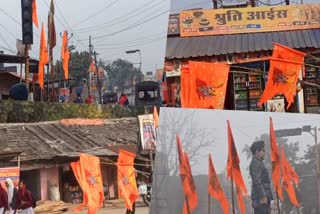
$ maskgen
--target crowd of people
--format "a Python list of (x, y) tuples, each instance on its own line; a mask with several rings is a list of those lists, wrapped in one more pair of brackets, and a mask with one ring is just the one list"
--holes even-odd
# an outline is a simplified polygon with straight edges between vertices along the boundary
[(21, 214), (34, 214), (35, 201), (33, 197), (31, 192), (26, 188), (26, 184), (22, 181), (19, 182), (18, 189), (14, 186), (13, 181), (9, 178), (8, 177), (5, 181), (6, 190), (0, 183), (0, 214), (3, 214), (7, 212), (5, 211), (9, 211), (9, 214), (16, 214), (18, 210), (21, 210)]

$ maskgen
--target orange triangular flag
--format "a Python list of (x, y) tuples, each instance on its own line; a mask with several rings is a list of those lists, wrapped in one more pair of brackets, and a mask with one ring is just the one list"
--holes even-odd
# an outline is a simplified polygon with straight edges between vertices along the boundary
[(283, 176), (282, 181), (283, 186), (284, 188), (287, 192), (290, 200), (293, 205), (297, 207), (300, 207), (300, 205), (296, 197), (294, 186), (293, 187), (292, 181), (297, 185), (299, 181), (299, 178), (297, 174), (291, 166), (287, 159), (286, 158), (284, 148), (282, 145), (281, 150), (281, 167)]
[(131, 210), (131, 212), (133, 208), (133, 204), (137, 199), (139, 197), (139, 193), (137, 187), (136, 179), (135, 170), (133, 166), (135, 155), (129, 152), (120, 149), (117, 163), (118, 173), (118, 184), (119, 194), (121, 198), (125, 201), (126, 208)]
[(215, 170), (212, 160), (211, 155), (209, 155), (209, 163), (208, 182), (208, 193), (214, 198), (219, 201), (221, 208), (222, 209), (224, 214), (228, 214), (229, 208), (229, 204), (225, 194), (222, 188)]
[(180, 173), (182, 185), (185, 197), (185, 201), (183, 209), (183, 214), (188, 214), (190, 213), (197, 207), (198, 203), (196, 188), (192, 174), (191, 169), (189, 162), (188, 154), (185, 152), (183, 152), (182, 147), (179, 136), (177, 135), (176, 137), (177, 143), (179, 162)]
[(230, 123), (231, 122), (227, 121), (228, 131), (228, 152), (227, 173), (227, 178), (229, 179), (233, 179), (234, 182), (236, 186), (237, 192), (238, 203), (240, 210), (241, 214), (245, 214), (245, 206), (242, 197), (242, 195), (247, 195), (247, 189), (244, 183), (240, 168), (240, 160), (238, 156), (231, 128)]
[(61, 53), (61, 57), (63, 61), (63, 65), (64, 75), (65, 79), (68, 80), (69, 72), (68, 67), (69, 63), (69, 59), (70, 55), (68, 45), (68, 38), (67, 31), (64, 31), (63, 38)]
[(154, 106), (153, 115), (155, 126), (155, 128), (158, 128), (159, 120), (159, 118), (156, 106)]
[(272, 172), (272, 177), (274, 189), (275, 191), (278, 195), (281, 200), (283, 200), (283, 196), (282, 189), (280, 182), (281, 176), (281, 169), (280, 156), (278, 148), (276, 136), (274, 131), (273, 122), (272, 118), (270, 117), (270, 125), (269, 129), (270, 135), (270, 148), (271, 152)]
[(46, 41), (44, 29), (44, 24), (42, 23), (41, 35), (40, 46), (39, 66), (38, 71), (38, 81), (41, 88), (42, 90), (44, 86), (44, 67), (48, 62), (48, 51), (46, 45)]
[(36, 0), (32, 0), (32, 18), (33, 22), (37, 28), (39, 28), (38, 23), (37, 11)]

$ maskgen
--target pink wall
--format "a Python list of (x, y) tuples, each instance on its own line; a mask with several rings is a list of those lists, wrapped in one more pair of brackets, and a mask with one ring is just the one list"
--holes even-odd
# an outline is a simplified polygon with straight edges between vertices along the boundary
[(50, 185), (57, 185), (59, 188), (59, 168), (57, 167), (53, 167), (51, 168), (45, 168), (40, 170), (41, 189), (41, 200), (48, 200), (49, 198), (49, 189)]

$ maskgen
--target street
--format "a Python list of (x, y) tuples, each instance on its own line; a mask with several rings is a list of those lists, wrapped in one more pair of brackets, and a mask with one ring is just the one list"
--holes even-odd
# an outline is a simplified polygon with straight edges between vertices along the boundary
[[(109, 213), (116, 214), (125, 214), (126, 210), (123, 208), (107, 208), (103, 209), (100, 209), (98, 213), (99, 214), (111, 214)], [(136, 209), (136, 214), (148, 214), (149, 212), (149, 211), (148, 207), (139, 207), (137, 208)], [(83, 211), (79, 213), (83, 214), (86, 214), (87, 212), (87, 210), (83, 210)], [(71, 211), (68, 211), (70, 212), (66, 212), (69, 213), (75, 213)]]

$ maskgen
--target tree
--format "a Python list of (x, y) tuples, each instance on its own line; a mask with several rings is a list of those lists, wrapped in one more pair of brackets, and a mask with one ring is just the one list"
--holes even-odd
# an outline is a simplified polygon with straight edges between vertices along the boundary
[(86, 79), (88, 80), (89, 73), (88, 71), (91, 61), (90, 53), (86, 51), (78, 52), (71, 52), (70, 54), (69, 69), (69, 73), (70, 79), (72, 79), (76, 82), (72, 83), (76, 85), (84, 79)]
[(127, 88), (132, 88), (133, 86), (133, 80), (136, 79), (136, 82), (140, 82), (142, 78), (142, 74), (140, 70), (134, 67), (132, 63), (128, 61), (122, 59), (118, 59), (109, 64), (108, 64), (104, 61), (99, 61), (99, 66), (103, 67), (107, 72), (109, 79), (110, 83), (110, 87), (112, 90), (115, 86), (116, 87), (121, 91)]

